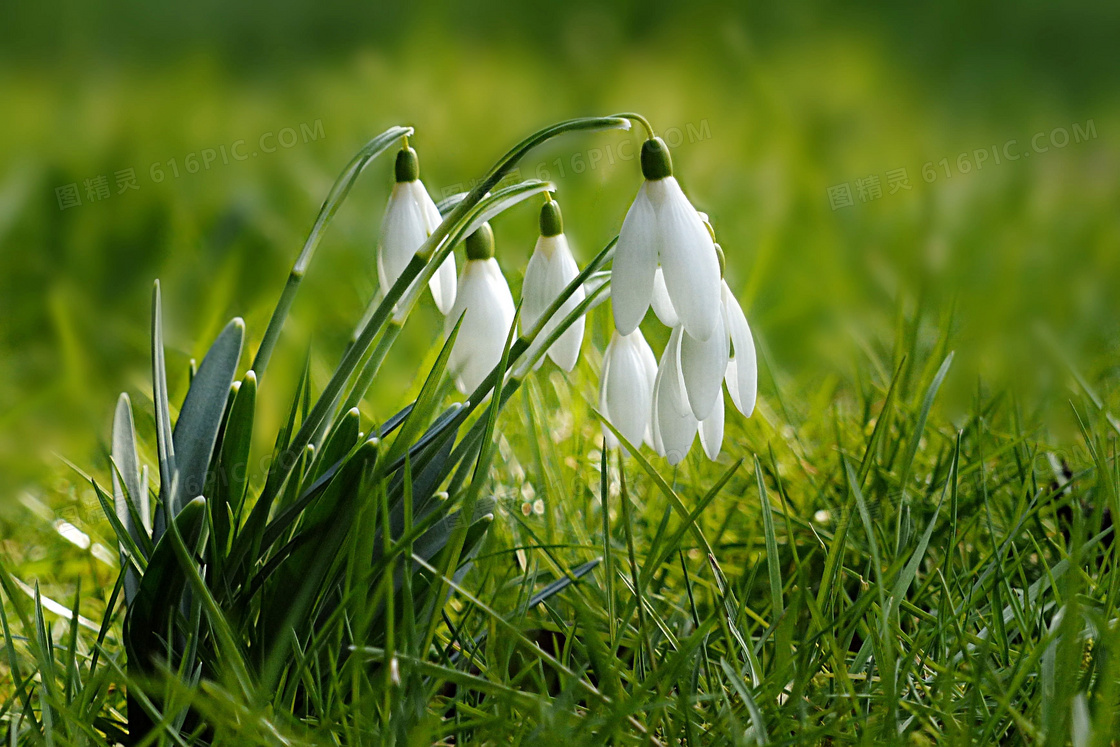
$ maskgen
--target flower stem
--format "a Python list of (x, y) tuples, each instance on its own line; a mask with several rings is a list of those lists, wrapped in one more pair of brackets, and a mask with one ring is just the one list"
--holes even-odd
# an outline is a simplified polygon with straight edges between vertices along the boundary
[(629, 112), (616, 115), (618, 117), (628, 119), (638, 123), (645, 129), (647, 135), (647, 139), (653, 139), (656, 135), (647, 119), (638, 113)]

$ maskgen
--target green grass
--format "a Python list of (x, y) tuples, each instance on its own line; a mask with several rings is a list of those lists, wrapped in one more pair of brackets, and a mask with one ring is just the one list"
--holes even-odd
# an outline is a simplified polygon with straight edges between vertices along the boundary
[[(373, 53), (293, 74), (282, 97), (195, 63), (93, 80), (73, 97), (48, 74), (0, 79), (17, 110), (55, 115), (4, 118), (1, 141), (26, 145), (27, 159), (5, 155), (0, 236), (4, 241), (0, 381), (0, 440), (4, 639), (0, 661), (0, 726), (15, 743), (111, 744), (110, 723), (123, 723), (129, 677), (114, 531), (89, 483), (52, 451), (86, 469), (111, 496), (110, 426), (115, 395), (124, 388), (133, 399), (140, 454), (157, 485), (155, 409), (147, 376), (150, 279), (164, 278), (169, 399), (176, 416), (191, 370), (231, 316), (247, 319), (239, 380), (258, 346), (288, 270), (337, 171), (369, 137), (398, 118), (418, 127), (416, 142), (432, 192), (476, 176), (524, 130), (574, 112), (640, 108), (660, 127), (708, 124), (712, 137), (684, 143), (674, 155), (691, 197), (712, 215), (761, 351), (761, 401), (752, 420), (729, 415), (723, 458), (708, 464), (698, 449), (676, 470), (650, 454), (604, 454), (594, 401), (610, 309), (593, 310), (582, 361), (570, 376), (547, 364), (518, 387), (495, 425), (494, 451), (477, 487), (495, 518), (444, 607), (396, 607), (392, 635), (356, 648), (344, 664), (340, 637), (324, 643), (318, 663), (296, 650), (274, 689), (250, 654), (242, 677), (232, 654), (203, 678), (160, 680), (159, 707), (189, 706), (229, 744), (628, 743), (735, 744), (1115, 744), (1120, 678), (1117, 557), (1110, 526), (1118, 504), (1117, 258), (1115, 101), (1071, 96), (1041, 80), (1002, 90), (997, 106), (968, 105), (968, 93), (894, 64), (889, 46), (858, 34), (819, 32), (759, 49), (733, 35), (674, 57), (635, 53), (556, 90), (554, 62), (450, 45), (432, 61), (413, 51), (389, 62)], [(258, 396), (253, 455), (270, 455), (304, 377), (310, 403), (325, 389), (372, 288), (370, 251), (389, 173), (375, 165), (358, 182), (323, 243)], [(258, 162), (150, 186), (116, 201), (59, 214), (54, 186), (323, 118), (326, 138)], [(560, 177), (553, 159), (618, 142), (599, 133), (565, 141), (534, 160), (556, 180), (582, 265), (614, 235), (638, 181), (632, 161)], [(399, 335), (374, 388), (359, 402), (364, 433), (418, 396), (442, 349), (438, 316), (425, 300)], [(1036, 158), (921, 183), (921, 164), (1093, 118), (1099, 138)], [(828, 209), (827, 186), (906, 165), (916, 190), (838, 212)], [(515, 288), (531, 243), (534, 209), (515, 209), (496, 223), (499, 257)], [(431, 389), (433, 412), (456, 398)], [(438, 562), (416, 577), (445, 581)], [(219, 618), (199, 609), (218, 643)], [(370, 584), (372, 598), (388, 602), (387, 585)]]
[[(675, 472), (645, 458), (602, 454), (585, 395), (595, 366), (587, 362), (570, 380), (546, 368), (517, 393), (502, 420), (493, 482), (498, 516), (470, 574), (457, 583), (430, 651), (406, 635), (396, 642), (400, 684), (373, 667), (357, 688), (337, 680), (316, 696), (333, 703), (330, 722), (301, 723), (278, 707), (263, 710), (219, 681), (175, 692), (214, 723), (238, 729), (237, 744), (292, 744), (460, 741), (605, 743), (751, 743), (1068, 744), (1111, 744), (1117, 713), (1116, 557), (1104, 510), (1117, 511), (1116, 430), (1086, 396), (1072, 405), (1084, 422), (1083, 438), (1071, 444), (1045, 445), (1022, 426), (1010, 396), (981, 390), (960, 428), (927, 417), (947, 367), (923, 366), (907, 386), (907, 361), (884, 359), (881, 365), (898, 373), (844, 396), (822, 424), (828, 440), (765, 409), (757, 420), (733, 426), (733, 442), (757, 458), (710, 465), (694, 454)], [(54, 614), (38, 624), (30, 598), (6, 585), (10, 660), (34, 697), (31, 710), (51, 709), (55, 744), (80, 743), (81, 725), (122, 708), (119, 626), (111, 625), (99, 636)], [(113, 590), (104, 585), (60, 601), (97, 620)], [(1056, 474), (1046, 457), (1052, 448), (1064, 448), (1071, 475)], [(5, 707), (8, 722), (25, 709), (18, 687)], [(539, 436), (544, 426), (570, 429), (560, 441)], [(360, 648), (362, 660), (381, 663), (385, 649)]]
[[(445, 348), (387, 454), (358, 450), (323, 497), (301, 521), (311, 555), (264, 554), (248, 568), (291, 569), (260, 603), (237, 602), (239, 590), (260, 588), (252, 574), (238, 581), (239, 546), (257, 554), (258, 509), (277, 499), (276, 522), (303, 488), (284, 485), (282, 457), (250, 494), (264, 493), (233, 526), (232, 552), (208, 543), (211, 568), (194, 566), (203, 524), (215, 532), (223, 499), (242, 515), (220, 484), (184, 509), (154, 550), (136, 549), (146, 568), (122, 639), (122, 585), (94, 572), (94, 584), (52, 604), (11, 576), (32, 566), (3, 570), (5, 670), (12, 683), (1, 710), (13, 740), (57, 744), (113, 743), (144, 709), (156, 725), (155, 742), (265, 744), (513, 742), (746, 744), (915, 743), (1109, 744), (1117, 723), (1117, 574), (1110, 516), (1117, 512), (1116, 423), (1088, 388), (1069, 403), (1082, 429), (1079, 440), (1048, 445), (1027, 422), (1015, 394), (979, 386), (972, 404), (951, 424), (934, 407), (953, 362), (946, 333), (923, 335), (925, 309), (899, 313), (902, 335), (892, 352), (870, 350), (866, 371), (856, 382), (831, 378), (809, 400), (829, 403), (821, 413), (790, 410), (777, 372), (766, 368), (772, 392), (752, 421), (733, 420), (723, 461), (712, 466), (695, 453), (675, 471), (646, 454), (604, 453), (591, 398), (598, 362), (591, 353), (571, 377), (546, 367), (523, 382), (503, 415), (486, 407), (463, 445), (479, 459), (468, 488), (450, 475), (453, 502), (470, 516), (481, 493), (493, 494), (496, 519), (487, 536), (454, 529), (448, 556), (407, 549), (429, 535), (384, 536), (386, 557), (367, 570), (354, 559), (371, 550), (392, 509), (373, 487), (442, 407)], [(231, 325), (194, 376), (191, 389), (212, 412), (185, 404), (179, 416), (190, 439), (174, 441), (181, 470), (193, 463), (189, 448), (218, 426), (242, 333)], [(276, 453), (301, 455), (329, 405), (377, 335), (367, 333), (321, 392), (304, 375)], [(299, 621), (336, 582), (347, 596), (325, 625), (297, 634), (287, 655), (259, 635), (275, 614)], [(402, 595), (393, 590), (392, 556), (416, 552)], [(194, 590), (180, 623), (168, 614), (183, 587)], [(323, 468), (296, 464), (295, 478), (308, 487)], [(171, 435), (162, 393), (155, 406), (158, 431)], [(610, 318), (600, 309), (592, 317), (599, 338)], [(139, 516), (125, 513), (118, 532), (125, 537)], [(118, 467), (131, 439), (113, 445)], [(162, 486), (160, 503), (181, 501)], [(247, 461), (248, 439), (232, 441)], [(161, 643), (170, 624), (177, 644)], [(388, 321), (379, 311), (368, 330)]]

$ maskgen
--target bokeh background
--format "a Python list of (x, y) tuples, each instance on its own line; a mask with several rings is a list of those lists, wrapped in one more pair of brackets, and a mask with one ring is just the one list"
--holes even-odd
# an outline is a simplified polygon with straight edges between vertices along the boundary
[[(837, 379), (854, 388), (885, 379), (903, 330), (918, 327), (927, 352), (944, 347), (958, 351), (943, 408), (968, 401), (978, 386), (1006, 387), (1044, 435), (1074, 428), (1066, 403), (1073, 370), (1107, 402), (1114, 400), (1120, 356), (1120, 62), (1120, 4), (1113, 2), (857, 3), (582, 2), (509, 4), (465, 2), (385, 6), (338, 0), (244, 4), (72, 1), (4, 4), (0, 31), (0, 527), (12, 538), (31, 509), (64, 505), (89, 492), (63, 459), (101, 471), (115, 394), (128, 390), (139, 404), (141, 433), (150, 432), (149, 319), (152, 280), (162, 279), (173, 399), (184, 391), (189, 358), (200, 356), (227, 318), (243, 315), (255, 346), (292, 260), (334, 178), (364, 141), (394, 123), (415, 125), (424, 179), (436, 198), (465, 187), (511, 144), (540, 125), (578, 115), (638, 110), (670, 141), (679, 177), (698, 207), (710, 213), (728, 257), (730, 275), (765, 355), (762, 400), (806, 413), (834, 406)], [(289, 323), (276, 371), (295, 371), (311, 339), (318, 373), (327, 371), (376, 285), (372, 250), (392, 171), (387, 159), (365, 173), (327, 235)], [(609, 133), (565, 140), (529, 158), (520, 174), (555, 180), (576, 251), (584, 261), (616, 233), (640, 180), (632, 135)], [(520, 208), (496, 223), (500, 257), (515, 290), (534, 238), (535, 209)], [(408, 332), (389, 372), (406, 388), (441, 327), (430, 303)]]

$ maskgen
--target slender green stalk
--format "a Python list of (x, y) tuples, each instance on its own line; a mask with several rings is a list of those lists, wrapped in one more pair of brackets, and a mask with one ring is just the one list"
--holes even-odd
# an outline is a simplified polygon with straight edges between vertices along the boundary
[(649, 663), (651, 673), (656, 672), (656, 660), (646, 620), (646, 613), (633, 536), (633, 529), (629, 493), (626, 486), (625, 473), (622, 460), (619, 454), (618, 465), (620, 484), (620, 499), (627, 544), (627, 550), (631, 574), (631, 578), (634, 589), (639, 630)]

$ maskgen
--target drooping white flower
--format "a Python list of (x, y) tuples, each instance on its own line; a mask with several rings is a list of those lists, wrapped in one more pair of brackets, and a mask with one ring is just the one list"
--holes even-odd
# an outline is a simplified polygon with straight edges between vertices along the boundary
[(672, 175), (672, 166), (667, 147), (659, 137), (644, 142), (641, 154), (642, 171), (646, 181), (642, 184), (621, 228), (613, 262), (611, 295), (616, 327), (623, 335), (633, 331), (642, 320), (654, 297), (654, 286), (657, 269), (661, 267), (667, 296), (686, 331), (696, 340), (705, 341), (715, 332), (720, 312), (719, 284), (720, 273), (713, 240), (702, 220)]
[(739, 304), (726, 282), (721, 281), (721, 324), (716, 337), (702, 343), (695, 342), (680, 326), (674, 328), (659, 367), (652, 411), (653, 440), (655, 449), (675, 465), (686, 455), (697, 432), (705, 452), (712, 461), (717, 458), (722, 445), (725, 421), (725, 408), (720, 385), (725, 383), (736, 408), (748, 418), (753, 412), (757, 396), (757, 362), (752, 333)]
[[(395, 283), (420, 247), (442, 221), (439, 211), (419, 178), (418, 158), (414, 149), (407, 146), (397, 153), (395, 180), (381, 225), (377, 256), (378, 277), (382, 293), (387, 293)], [(453, 253), (440, 266), (428, 282), (436, 307), (446, 315), (456, 301), (456, 269)]]
[(461, 316), (463, 321), (448, 361), (448, 368), (459, 391), (465, 394), (473, 391), (501, 360), (515, 314), (515, 307), (510, 289), (493, 254), (493, 233), (488, 223), (484, 224), (465, 240), (467, 259), (460, 276), (455, 300), (445, 320), (445, 333), (449, 335)]
[[(627, 336), (615, 331), (604, 354), (600, 385), (600, 396), (599, 403), (601, 414), (635, 447), (643, 440), (649, 441), (652, 394), (657, 370), (657, 362), (652, 350), (639, 329), (636, 329)], [(605, 425), (603, 431), (606, 447), (616, 447), (620, 442)]]
[[(579, 269), (570, 250), (563, 229), (562, 218), (559, 205), (550, 199), (542, 208), (540, 216), (540, 235), (525, 271), (522, 293), (522, 313), (523, 329), (531, 329), (579, 273)], [(584, 335), (585, 321), (582, 316), (572, 323), (548, 349), (547, 354), (560, 368), (570, 372), (576, 364)], [(581, 286), (576, 289), (545, 324), (537, 339), (543, 342), (564, 318), (585, 299), (585, 289)]]

